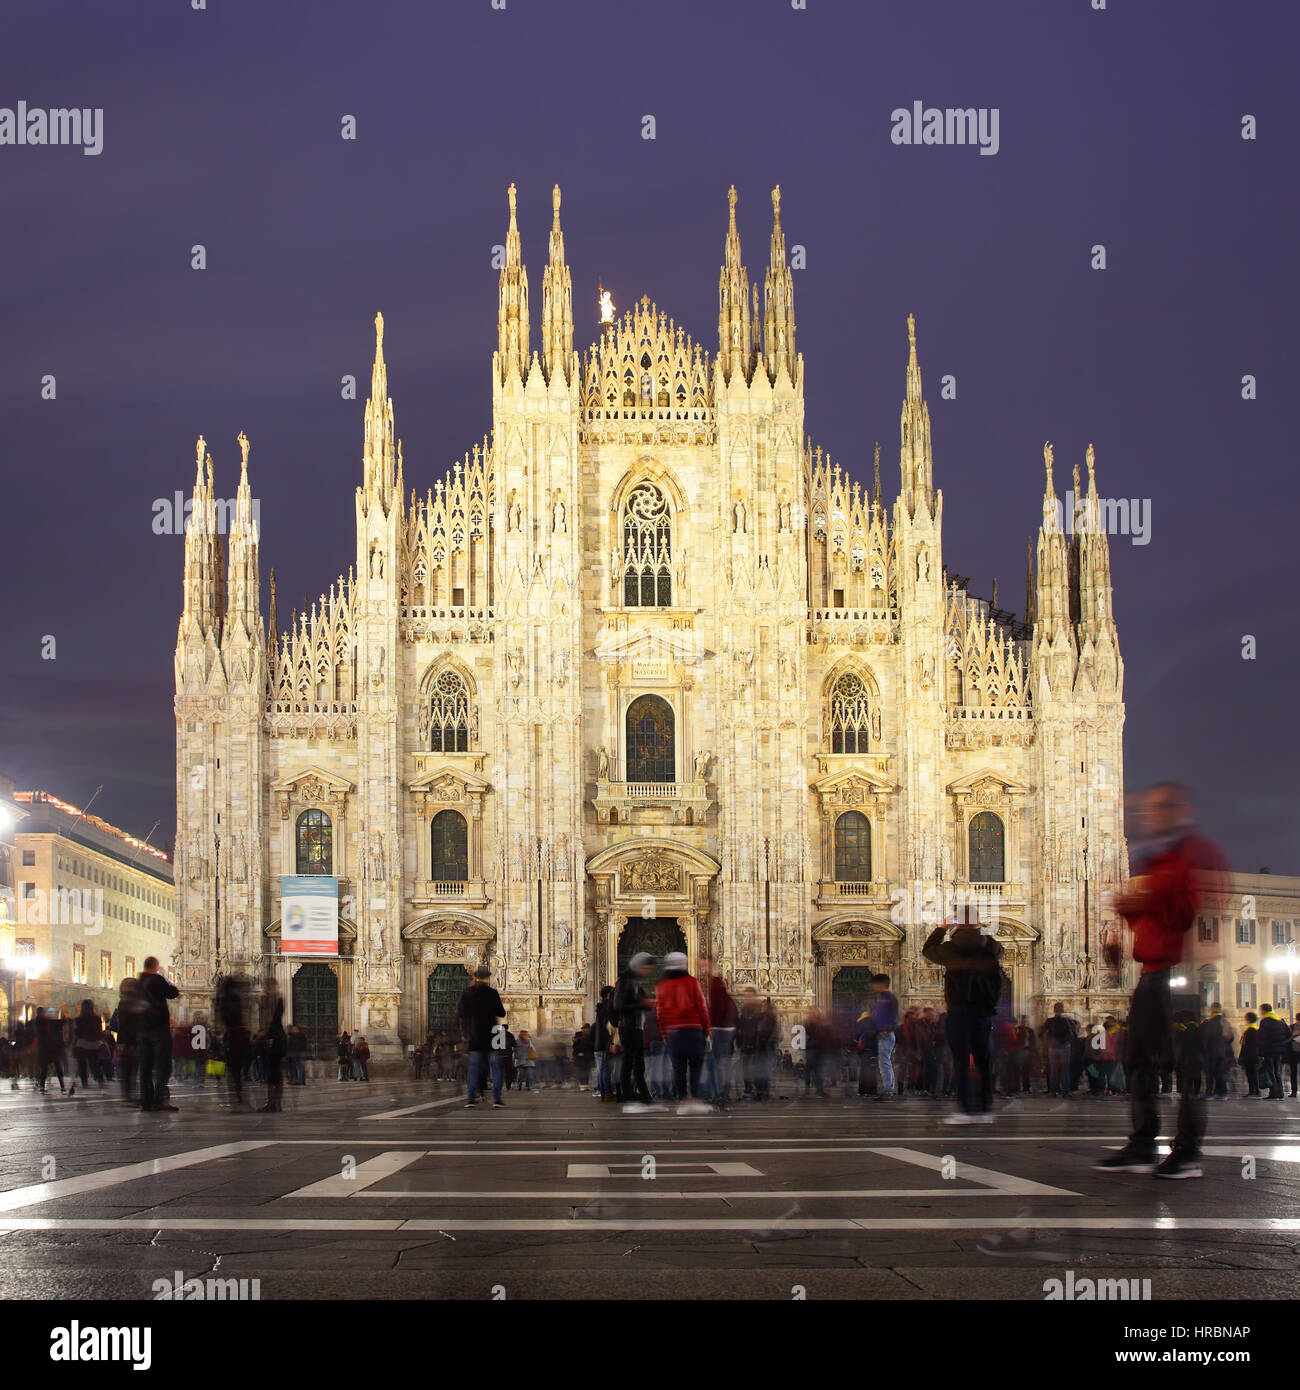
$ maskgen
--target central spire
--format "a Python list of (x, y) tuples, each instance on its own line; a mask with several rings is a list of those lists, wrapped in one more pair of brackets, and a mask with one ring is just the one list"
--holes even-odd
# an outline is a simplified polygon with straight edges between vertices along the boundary
[(364, 485), (367, 493), (387, 497), (395, 485), (396, 441), (393, 405), (388, 393), (386, 367), (383, 351), (383, 333), (384, 323), (382, 313), (377, 313), (374, 320), (376, 339), (370, 394), (366, 405), (364, 457)]
[(786, 245), (780, 219), (780, 188), (778, 184), (772, 189), (773, 223), (769, 265), (765, 278), (764, 350), (769, 378), (774, 382), (782, 364), (793, 382), (796, 375), (796, 364), (794, 334), (793, 285), (791, 272), (786, 260)]

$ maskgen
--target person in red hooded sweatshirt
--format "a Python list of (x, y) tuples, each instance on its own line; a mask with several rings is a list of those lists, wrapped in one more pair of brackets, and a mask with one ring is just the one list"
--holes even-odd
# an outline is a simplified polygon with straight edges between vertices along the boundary
[[(672, 1062), (674, 1093), (679, 1102), (679, 1114), (710, 1113), (711, 1107), (700, 1098), (700, 1078), (710, 1031), (710, 1019), (707, 1005), (698, 981), (688, 972), (688, 960), (683, 952), (671, 952), (664, 959), (665, 972), (655, 991), (656, 1018)], [(689, 1074), (689, 1101), (686, 1095)]]
[(1131, 1000), (1124, 1062), (1129, 1081), (1133, 1130), (1125, 1147), (1094, 1165), (1104, 1171), (1148, 1171), (1161, 1178), (1201, 1178), (1201, 1145), (1206, 1125), (1202, 1098), (1185, 1089), (1180, 1096), (1176, 1135), (1169, 1158), (1156, 1164), (1161, 1070), (1173, 1056), (1173, 1015), (1170, 974), (1186, 953), (1186, 935), (1205, 896), (1224, 892), (1228, 868), (1218, 848), (1196, 832), (1193, 797), (1181, 783), (1161, 783), (1146, 792), (1140, 810), (1145, 838), (1134, 858), (1134, 876), (1125, 893), (1116, 896), (1115, 908), (1132, 932), (1132, 953), (1143, 969)]

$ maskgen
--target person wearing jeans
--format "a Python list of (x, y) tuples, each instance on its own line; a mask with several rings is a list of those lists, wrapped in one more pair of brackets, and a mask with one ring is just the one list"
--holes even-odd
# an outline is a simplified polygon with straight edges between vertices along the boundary
[(872, 1020), (876, 1038), (876, 1057), (879, 1080), (877, 1099), (892, 1098), (895, 1094), (895, 1080), (893, 1064), (896, 1031), (899, 1020), (899, 1001), (890, 989), (890, 977), (884, 973), (873, 976), (872, 987), (875, 994), (875, 1003)]
[(712, 963), (706, 960), (702, 963), (705, 977), (705, 997), (711, 1025), (713, 1072), (713, 1101), (724, 1106), (730, 1104), (734, 1045), (738, 1015), (737, 1006), (724, 978), (715, 972)]
[(661, 1035), (667, 1039), (667, 1051), (672, 1067), (674, 1096), (681, 1104), (682, 1113), (702, 1112), (707, 1109), (700, 1096), (700, 1080), (710, 1028), (708, 1008), (698, 981), (689, 974), (687, 957), (682, 952), (671, 952), (665, 958), (665, 973), (656, 990), (655, 1011)]
[(502, 1099), (502, 1057), (506, 1044), (505, 1009), (499, 994), (490, 983), (490, 969), (481, 965), (475, 970), (472, 982), (463, 993), (458, 1008), (458, 1016), (467, 1040), (469, 1055), (466, 1109), (478, 1106), (484, 1070), (490, 1071), (494, 1108), (505, 1108)]

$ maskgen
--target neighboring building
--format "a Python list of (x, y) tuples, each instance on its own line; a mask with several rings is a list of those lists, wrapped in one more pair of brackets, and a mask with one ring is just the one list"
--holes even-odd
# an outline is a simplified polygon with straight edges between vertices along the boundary
[[(792, 282), (776, 190), (763, 304), (742, 263), (733, 189), (720, 283), (717, 354), (697, 344), (644, 297), (579, 358), (556, 188), (538, 348), (533, 348), (513, 186), (491, 375), (492, 433), (420, 497), (407, 493), (379, 319), (356, 513), (355, 567), (280, 630), (272, 575), (269, 622), (260, 609), (259, 547), (245, 436), (236, 498), (216, 498), (211, 457), (200, 437), (176, 651), (178, 978), (189, 1011), (206, 1009), (213, 970), (241, 971), (288, 994), (293, 1016), (322, 1040), (344, 1023), (364, 1029), (378, 1051), (448, 1022), (470, 967), (486, 959), (517, 1024), (572, 1028), (632, 950), (710, 952), (738, 990), (752, 985), (784, 1008), (856, 1004), (872, 970), (888, 970), (904, 1003), (938, 1003), (942, 984), (919, 950), (935, 916), (970, 898), (996, 918), (1019, 1008), (1040, 1015), (1057, 998), (1096, 1010), (1123, 1006), (1131, 972), (1102, 966), (1102, 946), (1117, 930), (1102, 906), (1123, 873), (1122, 672), (1092, 449), (1071, 537), (1064, 534), (1047, 445), (1045, 495), (1023, 501), (1039, 526), (1023, 619), (971, 594), (945, 563), (943, 520), (913, 323), (909, 318), (898, 498), (886, 507), (878, 469), (868, 491), (807, 441), (803, 361), (796, 351)], [(280, 876), (295, 873), (339, 878), (341, 956), (327, 961), (280, 955)], [(866, 421), (852, 471), (870, 466)]]
[[(1257, 1011), (1264, 1002), (1273, 1003), (1292, 1020), (1299, 1011), (1294, 993), (1300, 986), (1300, 961), (1295, 954), (1300, 945), (1300, 876), (1246, 873), (1232, 873), (1227, 899), (1205, 905), (1192, 932), (1195, 941), (1185, 993), (1197, 993), (1204, 1013), (1216, 1001), (1239, 1030), (1246, 1010)], [(1268, 968), (1272, 964), (1294, 960), (1294, 972)]]
[[(0, 774), (0, 978), (6, 970), (5, 963), (13, 954), (15, 948), (14, 835), (19, 824), (26, 816), (26, 809), (15, 800), (13, 779)], [(9, 1026), (9, 994), (0, 986), (0, 1037)]]
[(147, 955), (157, 956), (166, 972), (173, 952), (175, 932), (171, 865), (165, 853), (44, 791), (18, 791), (14, 797), (28, 815), (14, 837), (15, 919), (14, 957), (32, 956), (47, 964), (30, 982), (20, 969), (10, 968), (4, 978), (19, 1005), (75, 1007), (89, 997), (102, 1012), (112, 1012), (123, 977), (138, 974)]

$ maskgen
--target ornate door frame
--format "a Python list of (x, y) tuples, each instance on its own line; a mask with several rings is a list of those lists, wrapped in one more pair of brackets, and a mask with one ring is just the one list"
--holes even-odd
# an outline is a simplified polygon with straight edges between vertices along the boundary
[(868, 965), (891, 976), (891, 989), (897, 994), (905, 993), (903, 952), (906, 940), (905, 933), (892, 923), (862, 912), (839, 914), (816, 925), (812, 932), (815, 995), (817, 1006), (824, 1011), (830, 1011), (833, 978), (840, 968), (851, 965)]
[(669, 840), (639, 835), (605, 849), (589, 859), (585, 868), (596, 890), (590, 897), (595, 912), (592, 970), (593, 990), (611, 982), (617, 956), (617, 936), (630, 917), (676, 918), (686, 938), (688, 958), (693, 971), (698, 963), (699, 943), (712, 906), (711, 887), (722, 866), (698, 849)]

